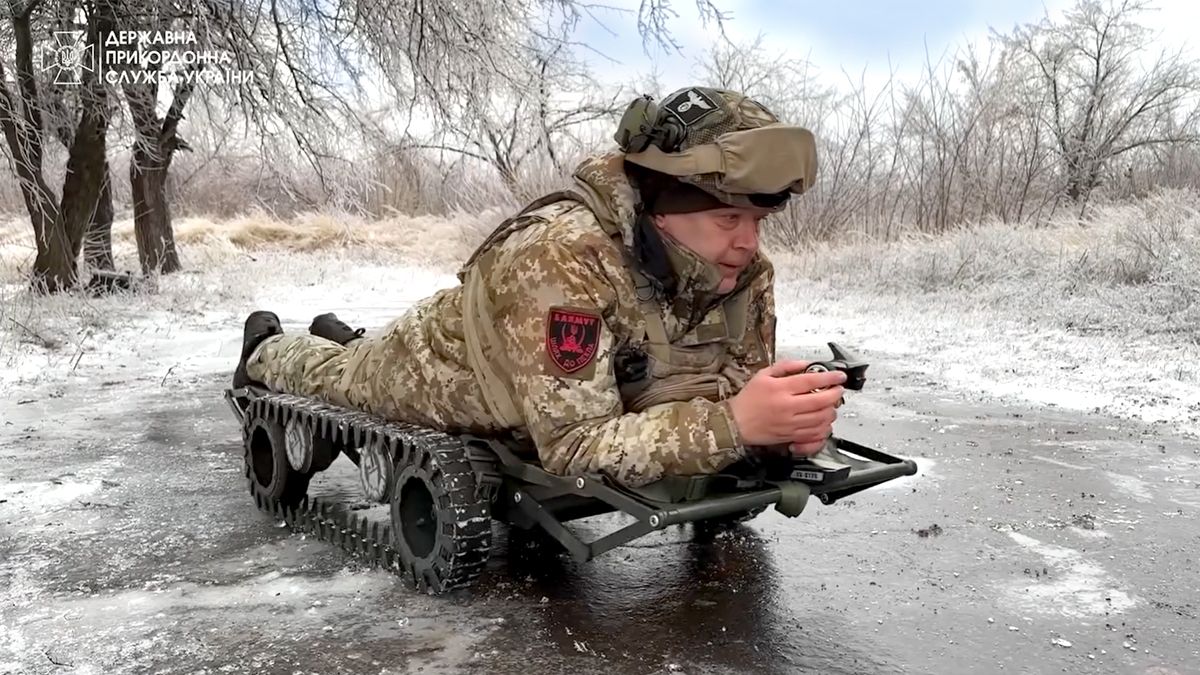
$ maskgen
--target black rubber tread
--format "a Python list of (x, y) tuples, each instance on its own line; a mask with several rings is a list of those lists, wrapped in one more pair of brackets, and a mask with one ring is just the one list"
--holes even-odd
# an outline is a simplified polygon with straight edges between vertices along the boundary
[[(443, 524), (435, 554), (429, 561), (413, 560), (396, 547), (392, 526), (369, 520), (348, 501), (307, 496), (288, 503), (273, 498), (259, 486), (247, 469), (248, 486), (258, 509), (286, 523), (293, 531), (307, 533), (315, 538), (333, 544), (375, 566), (386, 569), (411, 582), (418, 590), (439, 593), (472, 585), (482, 573), (491, 551), (491, 501), (498, 492), (500, 471), (495, 457), (466, 447), (457, 437), (413, 425), (390, 422), (366, 413), (338, 407), (308, 398), (284, 394), (267, 394), (251, 399), (245, 412), (244, 455), (249, 463), (250, 433), (255, 420), (264, 420), (283, 425), (297, 416), (314, 430), (318, 438), (346, 447), (360, 447), (369, 442), (379, 442), (390, 456), (398, 476), (413, 459), (421, 457), (429, 472), (444, 487), (438, 495), (441, 508), (456, 519)], [(305, 487), (314, 472), (303, 476)]]

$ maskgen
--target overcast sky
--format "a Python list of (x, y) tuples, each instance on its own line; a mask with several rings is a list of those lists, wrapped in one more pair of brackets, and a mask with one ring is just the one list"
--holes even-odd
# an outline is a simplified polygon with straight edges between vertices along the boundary
[[(749, 40), (761, 33), (767, 46), (796, 58), (808, 58), (824, 79), (844, 85), (847, 71), (856, 77), (865, 70), (868, 84), (885, 81), (890, 67), (904, 80), (919, 72), (927, 50), (934, 61), (947, 50), (968, 42), (984, 45), (990, 27), (1007, 34), (1015, 25), (1035, 21), (1049, 11), (1053, 17), (1074, 3), (1058, 0), (714, 0), (733, 15), (726, 28), (731, 38)], [(656, 61), (664, 87), (673, 88), (689, 85), (690, 62), (712, 42), (713, 30), (702, 27), (693, 0), (670, 0), (678, 16), (671, 25), (676, 38), (688, 52), (684, 56), (668, 55), (656, 50), (649, 56), (644, 52), (634, 16), (597, 10), (596, 14), (613, 32), (607, 32), (595, 23), (584, 21), (577, 38), (619, 60), (616, 64), (591, 56), (595, 72), (607, 80), (629, 80), (622, 74), (650, 72)], [(1157, 0), (1145, 24), (1163, 31), (1163, 46), (1180, 47), (1196, 42), (1195, 32), (1200, 23), (1200, 3), (1193, 0)], [(635, 10), (640, 0), (608, 0), (603, 4)]]

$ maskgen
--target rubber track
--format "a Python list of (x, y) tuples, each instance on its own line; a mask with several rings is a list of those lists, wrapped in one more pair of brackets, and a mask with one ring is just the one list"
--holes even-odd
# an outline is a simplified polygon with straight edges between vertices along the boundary
[(250, 420), (265, 419), (285, 425), (297, 417), (318, 435), (347, 447), (360, 448), (377, 442), (385, 449), (397, 472), (422, 448), (439, 468), (449, 499), (441, 511), (457, 514), (489, 515), (488, 505), (499, 490), (501, 476), (495, 456), (465, 444), (454, 436), (413, 425), (389, 422), (370, 414), (338, 407), (312, 399), (284, 394), (269, 394), (250, 399), (243, 426), (246, 481), (258, 509), (285, 523), (295, 532), (301, 532), (338, 547), (372, 565), (390, 571), (412, 583), (418, 589), (439, 592), (471, 585), (482, 572), (490, 553), (490, 518), (458, 518), (442, 527), (454, 529), (453, 567), (441, 587), (413, 566), (405, 566), (397, 549), (392, 544), (392, 526), (378, 521), (373, 522), (346, 501), (307, 496), (293, 508), (263, 494), (256, 482), (249, 476)]

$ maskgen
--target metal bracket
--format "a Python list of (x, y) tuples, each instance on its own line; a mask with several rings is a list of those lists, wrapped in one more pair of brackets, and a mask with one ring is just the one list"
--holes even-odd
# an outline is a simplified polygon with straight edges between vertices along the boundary
[(648, 521), (657, 519), (653, 515), (644, 520), (640, 519), (591, 542), (585, 542), (561, 523), (541, 502), (520, 490), (513, 493), (512, 499), (517, 509), (541, 526), (545, 531), (566, 548), (574, 560), (581, 563), (589, 560), (610, 550), (649, 533), (655, 529)]

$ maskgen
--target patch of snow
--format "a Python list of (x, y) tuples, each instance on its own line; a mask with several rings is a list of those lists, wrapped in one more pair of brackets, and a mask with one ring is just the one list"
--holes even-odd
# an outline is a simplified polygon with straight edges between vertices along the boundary
[(1116, 488), (1139, 502), (1147, 503), (1152, 500), (1152, 496), (1149, 484), (1138, 478), (1113, 472), (1106, 472), (1106, 475)]
[(41, 513), (48, 509), (68, 504), (99, 489), (101, 485), (100, 480), (81, 482), (66, 480), (59, 482), (44, 481), (30, 482), (11, 482), (0, 484), (0, 499), (6, 500), (4, 504), (0, 504), (0, 514), (17, 511)]
[(1076, 526), (1071, 526), (1067, 529), (1073, 533), (1084, 538), (1095, 539), (1110, 539), (1111, 535), (1103, 530), (1095, 529), (1086, 529)]
[(102, 480), (119, 471), (122, 461), (116, 457), (109, 457), (74, 469), (70, 475), (50, 476), (40, 480), (9, 481), (0, 483), (0, 516), (7, 517), (22, 515), (50, 516), (52, 512), (100, 490), (103, 486)]
[[(1169, 425), (1180, 432), (1200, 433), (1200, 348), (1182, 341), (1173, 345), (1152, 341), (1129, 342), (1118, 335), (1077, 335), (1031, 322), (1018, 322), (994, 311), (968, 306), (962, 300), (880, 297), (858, 289), (831, 289), (817, 282), (800, 286), (793, 283), (778, 289), (777, 353), (803, 359), (829, 358), (826, 342), (836, 342), (861, 354), (870, 362), (933, 380), (930, 394), (944, 393), (948, 389), (970, 397), (1099, 412), (1122, 418)], [(1130, 377), (1130, 370), (1113, 364), (1137, 364), (1138, 377)]]
[(1081, 551), (1045, 543), (1018, 532), (1008, 532), (1009, 537), (1021, 547), (1042, 557), (1052, 570), (1051, 575), (1031, 584), (1016, 582), (1009, 587), (1007, 595), (1012, 602), (1026, 609), (1040, 613), (1080, 618), (1097, 617), (1126, 611), (1136, 605), (1136, 599), (1120, 588), (1117, 582), (1100, 565), (1085, 559)]
[[(230, 586), (185, 582), (154, 590), (123, 590), (76, 596), (41, 597), (39, 604), (27, 606), (31, 610), (15, 622), (0, 621), (0, 673), (11, 667), (22, 673), (19, 667), (45, 660), (44, 652), (62, 648), (64, 659), (81, 673), (107, 671), (104, 665), (123, 661), (127, 650), (146, 659), (169, 650), (158, 642), (179, 638), (160, 628), (169, 622), (177, 622), (180, 616), (205, 617), (219, 623), (224, 612), (259, 612), (264, 622), (276, 621), (281, 613), (287, 616), (288, 630), (310, 635), (324, 627), (325, 617), (300, 611), (319, 599), (325, 603), (348, 604), (359, 598), (381, 595), (393, 587), (394, 579), (382, 572), (343, 572), (320, 578), (283, 575), (275, 570)], [(70, 641), (56, 643), (56, 636), (73, 635)], [(193, 647), (213, 651), (198, 641)], [(127, 664), (142, 671), (146, 664)]]
[(1072, 643), (1062, 638), (1056, 638), (1050, 641), (1053, 644), (1065, 648), (1072, 648)]
[(320, 313), (333, 312), (350, 325), (366, 327), (369, 331), (380, 328), (399, 316), (417, 302), (439, 290), (456, 286), (459, 282), (454, 275), (425, 268), (404, 266), (354, 266), (341, 273), (332, 273), (319, 284), (306, 284), (298, 287), (281, 285), (265, 288), (255, 295), (255, 308), (268, 309), (278, 314), (286, 330), (306, 331), (313, 317)]
[(1040, 455), (1030, 455), (1029, 458), (1065, 468), (1081, 471), (1090, 470), (1091, 467), (1088, 467), (1070, 463)]

